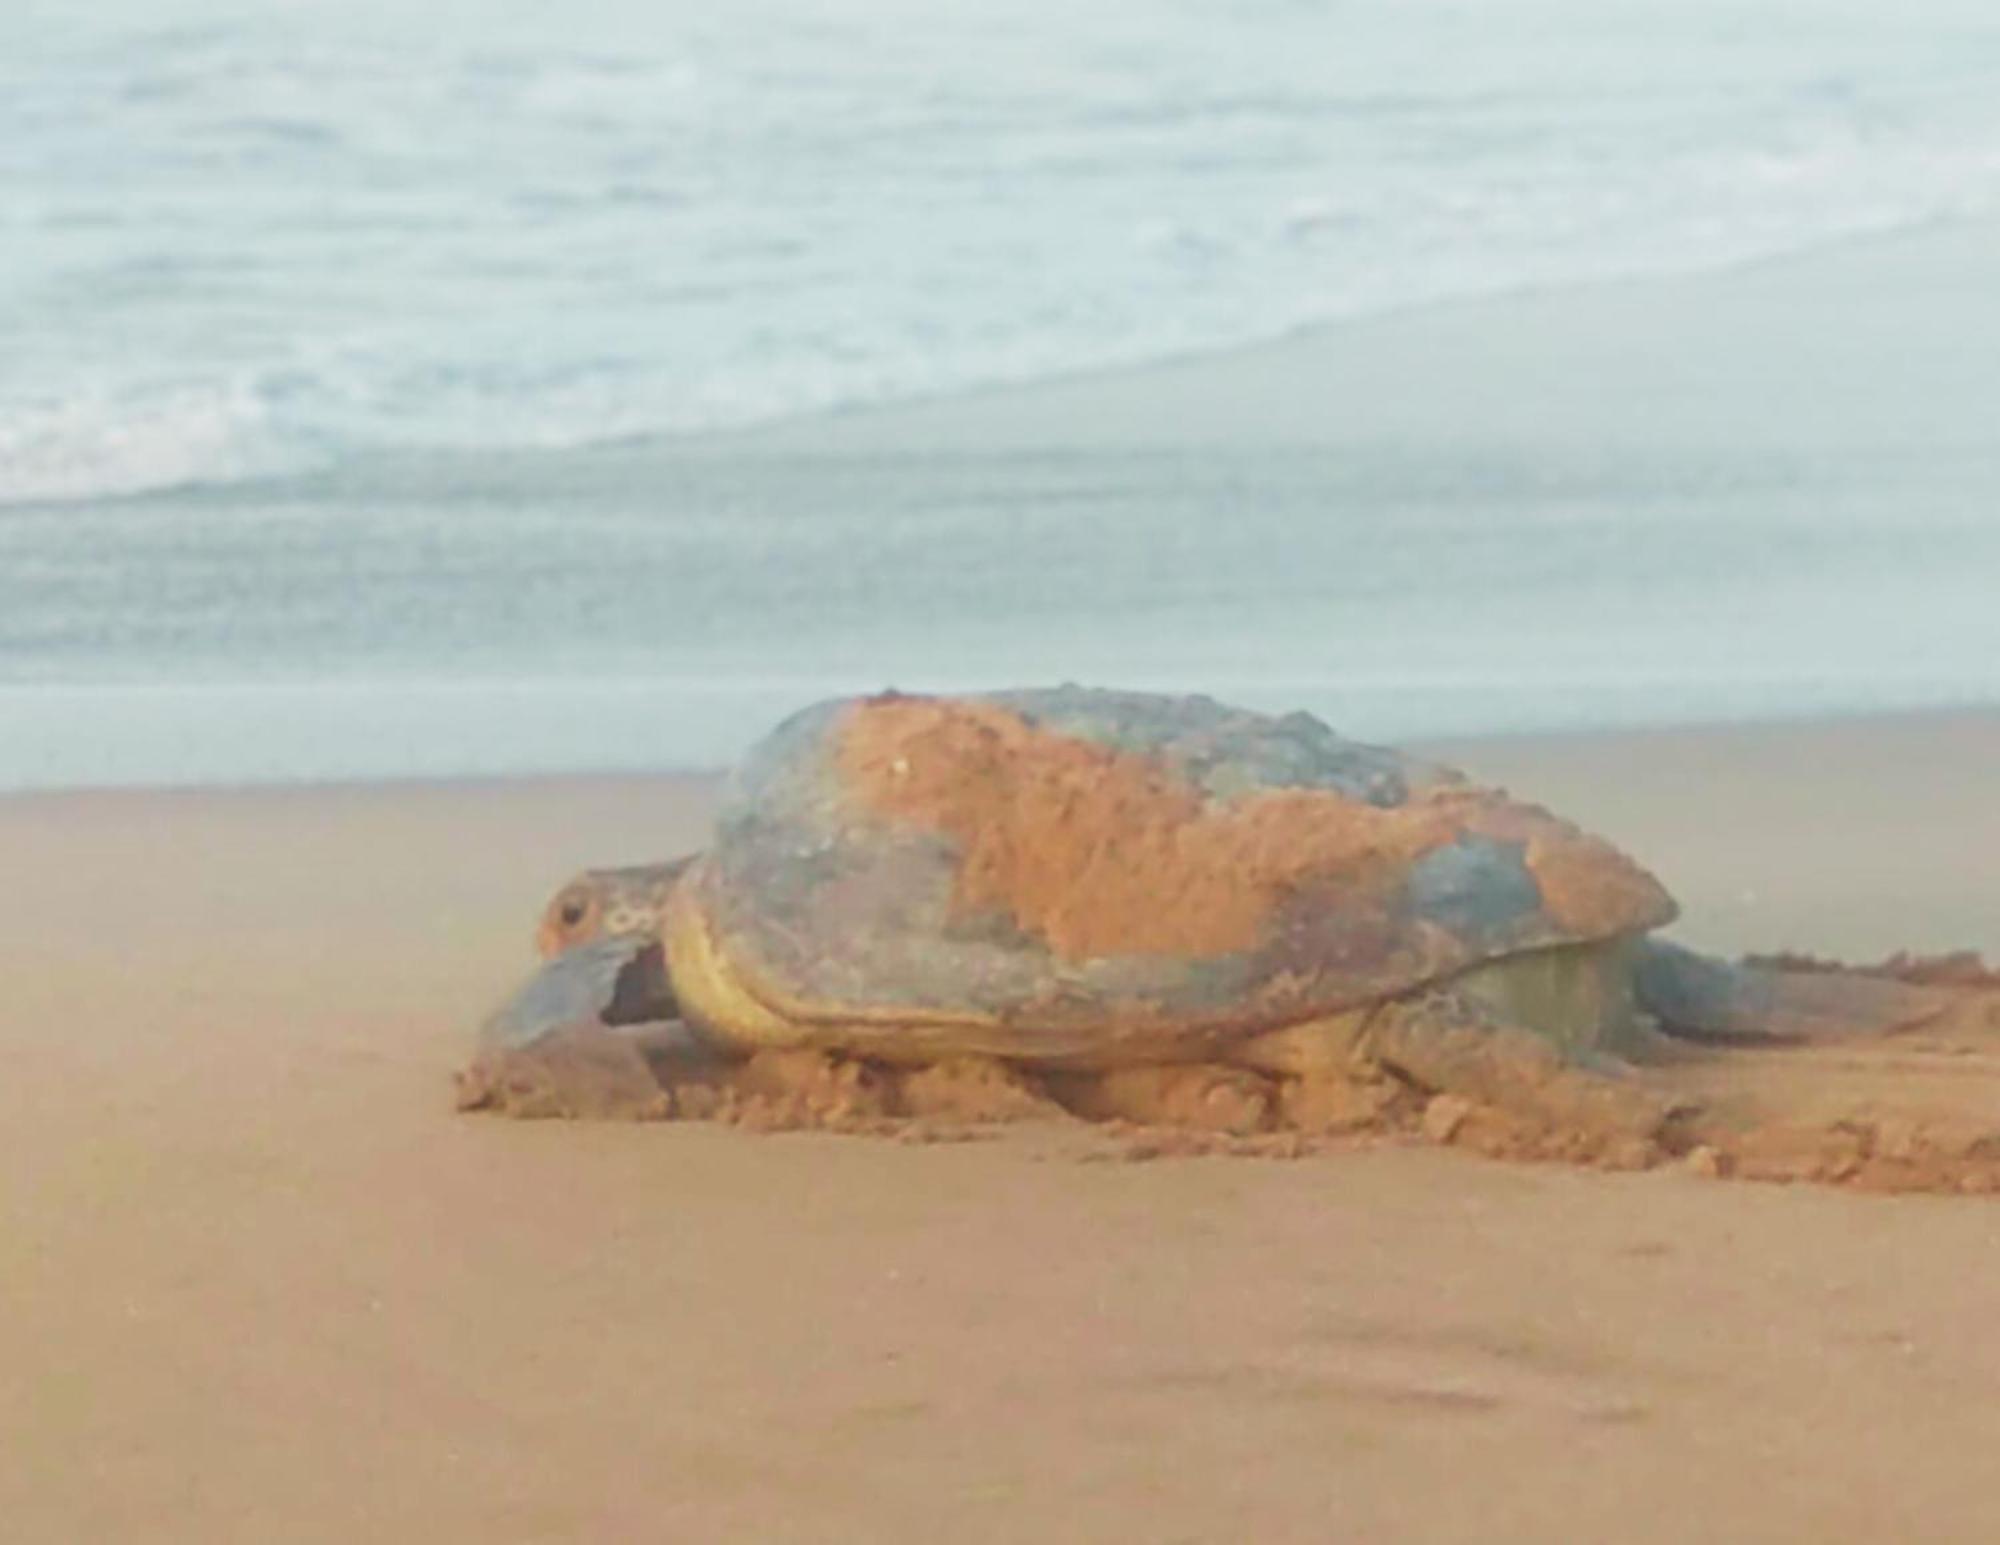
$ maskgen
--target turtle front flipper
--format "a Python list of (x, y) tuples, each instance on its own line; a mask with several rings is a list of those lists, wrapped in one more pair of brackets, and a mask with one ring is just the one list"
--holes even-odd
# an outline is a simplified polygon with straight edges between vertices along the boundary
[(487, 1111), (519, 1118), (585, 1118), (643, 1120), (665, 1119), (673, 1114), (673, 1098), (654, 1073), (638, 1041), (598, 1026), (578, 1025), (556, 1030), (527, 1047), (483, 1051), (456, 1075), (457, 1107), (462, 1111)]
[(694, 1032), (677, 1022), (677, 1009), (658, 940), (622, 936), (579, 945), (553, 958), (481, 1024), (475, 1061), (458, 1075), (458, 1107), (528, 1117), (550, 1116), (649, 1119), (671, 1115), (672, 1099), (653, 1070), (653, 1057), (683, 1049), (675, 1043), (694, 1040)]
[(1904, 980), (1877, 970), (1846, 968), (1816, 962), (1797, 966), (1726, 961), (1658, 940), (1642, 940), (1634, 965), (1634, 986), (1640, 1002), (1667, 1033), (1692, 1039), (1725, 1042), (1787, 1042), (1890, 1035), (1918, 1028), (1950, 1012), (1957, 996), (1949, 986)]
[(680, 1012), (667, 973), (663, 949), (657, 938), (620, 936), (576, 946), (552, 958), (481, 1024), (477, 1039), (482, 1050), (522, 1049), (556, 1030), (579, 1025), (624, 1026), (677, 1019)]

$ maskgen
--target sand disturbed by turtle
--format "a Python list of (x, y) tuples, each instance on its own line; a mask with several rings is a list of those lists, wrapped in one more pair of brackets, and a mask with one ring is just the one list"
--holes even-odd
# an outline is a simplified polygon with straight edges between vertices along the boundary
[(459, 1103), (523, 1115), (722, 1116), (754, 1124), (930, 1133), (986, 1120), (1077, 1115), (1144, 1129), (1144, 1146), (1285, 1151), (1393, 1137), (1636, 1168), (1676, 1159), (1708, 1172), (1940, 1189), (2000, 1189), (2000, 986), (1976, 964), (1848, 969), (1805, 958), (1731, 965), (1650, 936), (1676, 913), (1657, 880), (1606, 841), (1442, 766), (1342, 738), (1308, 715), (1262, 716), (1207, 699), (1067, 687), (957, 698), (886, 695), (816, 704), (777, 727), (732, 776), (710, 845), (698, 856), (580, 875), (551, 900), (536, 937), (547, 964), (482, 1027)]

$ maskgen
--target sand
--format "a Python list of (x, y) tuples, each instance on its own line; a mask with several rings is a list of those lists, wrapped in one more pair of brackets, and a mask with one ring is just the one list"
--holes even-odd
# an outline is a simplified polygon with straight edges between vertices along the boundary
[[(1096, 1164), (1027, 1129), (989, 1141), (928, 1145), (686, 1124), (517, 1123), (452, 1114), (450, 1081), (473, 1017), (530, 966), (537, 908), (570, 870), (667, 854), (699, 839), (714, 789), (699, 778), (25, 796), (0, 801), (0, 1339), (0, 1532), (19, 1540), (162, 1539), (968, 1539), (1993, 1539), (2000, 1492), (1986, 1477), (2000, 1345), (1990, 1328), (2000, 1203), (1512, 1165), (1420, 1146), (1272, 1162), (1219, 1158)], [(1681, 936), (1701, 945), (1841, 951), (1999, 946), (1999, 716), (1965, 716), (1453, 746), (1457, 759), (1589, 823), (1650, 861), (1688, 905)]]

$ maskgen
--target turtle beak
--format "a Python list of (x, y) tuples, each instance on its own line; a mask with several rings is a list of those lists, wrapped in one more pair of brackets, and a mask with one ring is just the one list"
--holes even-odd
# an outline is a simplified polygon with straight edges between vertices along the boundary
[(663, 948), (656, 938), (624, 936), (595, 940), (555, 956), (482, 1023), (477, 1036), (482, 1050), (513, 1050), (526, 1047), (557, 1031), (582, 1025), (605, 1027), (644, 1024), (677, 1018), (678, 1009), (666, 971)]

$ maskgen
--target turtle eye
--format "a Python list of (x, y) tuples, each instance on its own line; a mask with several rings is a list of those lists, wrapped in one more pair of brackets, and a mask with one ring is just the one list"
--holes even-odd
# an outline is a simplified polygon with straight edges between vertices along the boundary
[(561, 906), (559, 912), (560, 921), (566, 926), (574, 927), (582, 921), (587, 911), (586, 905), (580, 900), (572, 899), (564, 902)]

